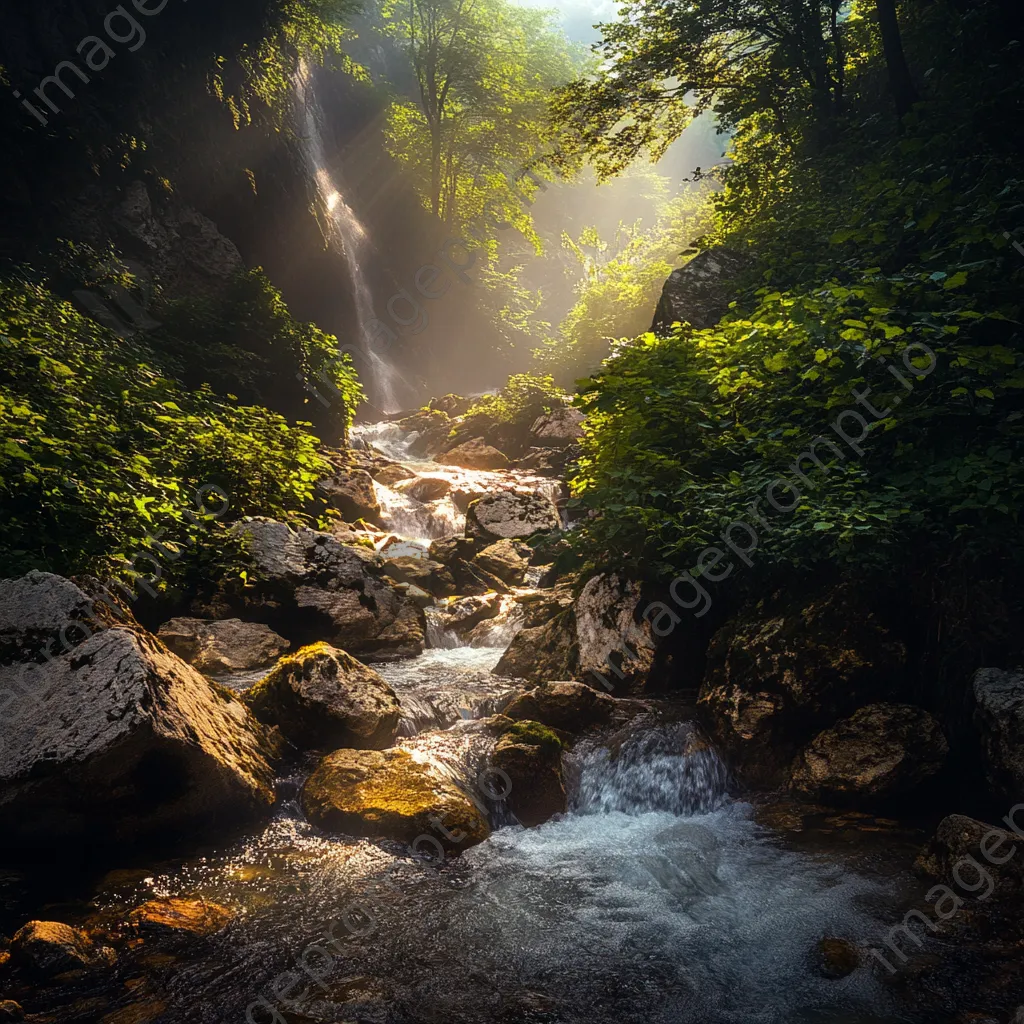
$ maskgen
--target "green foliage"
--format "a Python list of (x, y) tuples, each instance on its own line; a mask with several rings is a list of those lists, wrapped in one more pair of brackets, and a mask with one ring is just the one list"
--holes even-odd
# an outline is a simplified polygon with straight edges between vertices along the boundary
[[(589, 416), (583, 456), (571, 487), (589, 515), (573, 535), (577, 549), (595, 563), (628, 563), (638, 571), (664, 576), (694, 567), (699, 554), (732, 522), (748, 522), (759, 534), (756, 568), (807, 569), (849, 563), (898, 573), (959, 558), (989, 567), (1021, 558), (1019, 515), (1024, 499), (1024, 344), (1019, 323), (1024, 260), (1004, 235), (1019, 225), (1024, 202), (1018, 148), (984, 126), (1004, 121), (1022, 93), (1005, 75), (1015, 51), (986, 52), (984, 70), (976, 59), (986, 22), (975, 21), (973, 42), (959, 24), (958, 59), (947, 59), (935, 11), (907, 29), (908, 50), (944, 69), (931, 79), (929, 103), (915, 110), (896, 137), (880, 115), (884, 70), (879, 41), (855, 9), (847, 29), (847, 100), (857, 117), (828, 144), (803, 138), (772, 110), (755, 110), (738, 121), (731, 164), (722, 174), (710, 239), (751, 255), (753, 284), (737, 280), (734, 308), (716, 327), (701, 332), (679, 327), (666, 339), (648, 335), (622, 346), (592, 379), (581, 383), (580, 403)], [(777, 479), (776, 499), (784, 508), (801, 492), (793, 511), (773, 511), (766, 492)], [(831, 428), (848, 409), (844, 422), (863, 456)], [(918, 381), (908, 369), (929, 371), (928, 349), (937, 364)], [(854, 412), (871, 427), (863, 442)]]
[[(710, 209), (703, 191), (691, 190), (666, 203), (656, 224), (646, 231), (637, 225), (621, 227), (613, 256), (605, 261), (587, 255), (579, 244), (567, 239), (566, 244), (586, 266), (587, 275), (578, 288), (577, 301), (559, 327), (559, 337), (550, 339), (534, 353), (538, 365), (553, 372), (564, 383), (594, 371), (609, 354), (615, 342), (635, 337), (649, 326), (667, 276), (683, 261), (679, 251), (710, 228)], [(592, 248), (605, 249), (609, 246), (597, 238), (585, 238), (580, 240)]]
[(526, 415), (536, 416), (538, 408), (547, 413), (558, 407), (568, 404), (569, 395), (555, 384), (553, 377), (548, 374), (514, 374), (509, 377), (507, 383), (497, 394), (484, 396), (467, 411), (466, 418), (479, 414), (485, 414), (500, 422), (514, 422)]
[[(327, 471), (316, 437), (266, 409), (232, 403), (203, 386), (192, 392), (160, 370), (157, 357), (145, 341), (118, 339), (39, 286), (0, 282), (0, 343), (4, 352), (0, 377), (0, 497), (4, 511), (4, 529), (0, 541), (0, 576), (41, 568), (64, 573), (89, 571), (104, 575), (119, 570), (140, 551), (155, 548), (154, 538), (172, 550), (156, 557), (165, 568), (210, 531), (246, 515), (299, 516), (311, 507), (314, 483)], [(205, 513), (195, 491), (212, 485), (229, 495), (226, 511), (214, 493), (206, 492)]]
[[(337, 339), (312, 324), (292, 319), (280, 294), (259, 270), (242, 272), (216, 293), (179, 299), (160, 305), (155, 311), (161, 326), (152, 333), (152, 344), (164, 361), (163, 368), (192, 388), (208, 385), (220, 395), (239, 395), (244, 401), (267, 405), (293, 419), (330, 416), (321, 423), (329, 441), (345, 435), (363, 395), (349, 355), (339, 357)], [(332, 400), (327, 411), (309, 395), (299, 377), (312, 383)]]

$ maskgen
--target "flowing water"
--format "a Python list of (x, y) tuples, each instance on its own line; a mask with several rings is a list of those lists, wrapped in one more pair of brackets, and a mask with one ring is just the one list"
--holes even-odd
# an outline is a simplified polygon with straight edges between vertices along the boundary
[[(897, 855), (882, 844), (866, 850), (843, 847), (798, 849), (755, 821), (751, 805), (731, 798), (725, 766), (680, 707), (657, 702), (626, 723), (580, 742), (565, 758), (569, 811), (534, 829), (518, 826), (501, 803), (475, 790), (496, 829), (489, 840), (438, 869), (396, 844), (323, 834), (304, 821), (295, 796), (310, 765), (297, 765), (280, 783), (277, 817), (256, 834), (192, 861), (110, 876), (100, 885), (91, 911), (111, 920), (153, 896), (202, 896), (242, 911), (226, 932), (165, 951), (146, 942), (135, 966), (123, 967), (118, 980), (157, 979), (166, 1006), (158, 1020), (194, 1024), (301, 1022), (385, 1024), (548, 1022), (555, 1024), (877, 1024), (938, 1019), (894, 1002), (893, 992), (868, 965), (839, 980), (827, 980), (814, 968), (814, 947), (824, 937), (841, 937), (866, 946), (880, 944), (891, 907), (915, 889)], [(432, 612), (431, 647), (419, 659), (379, 666), (406, 707), (402, 745), (472, 791), (491, 741), (479, 721), (519, 687), (491, 672), (518, 625), (511, 600), (474, 647), (444, 629), (440, 612)], [(457, 471), (409, 460), (407, 440), (380, 424), (361, 434), (422, 474)], [(416, 536), (433, 534), (438, 521), (421, 510), (411, 521)], [(527, 486), (526, 479), (491, 473), (511, 486)]]
[(398, 370), (373, 344), (378, 332), (367, 330), (376, 317), (372, 292), (363, 269), (366, 262), (367, 232), (335, 183), (327, 162), (323, 140), (324, 116), (316, 98), (312, 74), (306, 62), (302, 60), (293, 82), (305, 159), (309, 175), (315, 186), (318, 201), (327, 218), (327, 240), (344, 258), (353, 292), (358, 336), (366, 365), (359, 365), (360, 377), (369, 383), (371, 399), (388, 414), (399, 410), (404, 400), (410, 400), (415, 391)]

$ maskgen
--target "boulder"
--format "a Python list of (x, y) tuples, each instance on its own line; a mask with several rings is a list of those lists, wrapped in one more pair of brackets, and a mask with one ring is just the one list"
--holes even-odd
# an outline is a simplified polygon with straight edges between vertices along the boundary
[(376, 471), (372, 474), (375, 481), (390, 488), (395, 488), (398, 484), (415, 478), (415, 473), (401, 464), (389, 464)]
[[(448, 851), (460, 852), (488, 838), (490, 831), (487, 821), (470, 799), (436, 768), (428, 762), (415, 760), (407, 750), (393, 748), (385, 751), (340, 750), (324, 758), (306, 782), (301, 795), (303, 809), (311, 823), (327, 830), (351, 835), (393, 839), (412, 844), (421, 836), (429, 836)], [(414, 849), (429, 858), (435, 843), (423, 841)], [(434, 827), (437, 818), (445, 828)]]
[(239, 700), (212, 684), (145, 632), (113, 627), (94, 635), (69, 653), (46, 664), (0, 667), (0, 692), (18, 694), (17, 715), (8, 714), (0, 755), (0, 827), (9, 846), (82, 856), (78, 845), (122, 845), (191, 833), (199, 828), (222, 825), (268, 810), (274, 802), (273, 773), (267, 760), (275, 754), (272, 740)]
[(476, 550), (476, 544), (475, 540), (458, 537), (454, 537), (434, 541), (430, 544), (428, 557), (447, 566), (457, 560), (468, 560), (473, 558)]
[(477, 470), (499, 470), (508, 468), (511, 462), (502, 452), (486, 443), (482, 438), (475, 438), (458, 445), (437, 457), (437, 463)]
[(484, 620), (493, 618), (499, 615), (502, 609), (501, 597), (497, 594), (493, 593), (485, 596), (472, 596), (464, 597), (447, 606), (444, 623), (445, 628), (461, 633), (467, 633)]
[(245, 693), (244, 700), (256, 718), (265, 724), (277, 726), (286, 738), (301, 749), (330, 749), (338, 746), (378, 749), (391, 745), (397, 735), (401, 711), (398, 700), (389, 684), (374, 671), (343, 651), (321, 643), (303, 649), (281, 660), (269, 674)]
[(519, 678), (538, 684), (561, 679), (573, 679), (578, 674), (578, 651), (574, 626), (571, 611), (561, 613), (542, 625), (523, 629), (517, 634), (493, 671), (496, 676)]
[(836, 804), (856, 804), (871, 803), (908, 795), (941, 769), (948, 753), (948, 745), (939, 723), (924, 710), (910, 705), (878, 703), (859, 709), (853, 716), (818, 734), (798, 756), (793, 767), (791, 788), (815, 801)]
[(486, 547), (473, 559), (476, 565), (512, 586), (521, 586), (525, 581), (533, 550), (526, 544), (505, 538)]
[(450, 417), (463, 416), (473, 406), (473, 400), (454, 394), (448, 394), (440, 398), (432, 398), (428, 404), (428, 410), (443, 412)]
[(900, 693), (906, 651), (877, 620), (875, 613), (848, 588), (836, 587), (815, 601), (787, 600), (777, 594), (758, 605), (749, 607), (715, 634), (708, 649), (706, 670), (697, 707), (719, 749), (728, 756), (741, 783), (772, 786), (785, 780), (795, 754), (822, 730), (871, 701)]
[(156, 634), (173, 653), (202, 672), (215, 675), (224, 673), (262, 668), (273, 664), (288, 647), (288, 642), (265, 625), (232, 619), (218, 621), (189, 618), (175, 618), (162, 625)]
[(580, 410), (570, 407), (566, 407), (554, 410), (541, 416), (534, 421), (530, 431), (531, 437), (538, 447), (558, 448), (568, 446), (584, 435), (583, 425), (585, 418)]
[(21, 1004), (14, 1000), (4, 999), (0, 999), (0, 1024), (14, 1024), (25, 1020), (25, 1012)]
[(517, 697), (503, 711), (504, 716), (516, 720), (531, 720), (567, 732), (579, 731), (591, 726), (608, 722), (614, 714), (616, 705), (612, 698), (581, 682), (569, 681), (556, 681), (546, 683)]
[(1003, 671), (998, 669), (979, 669), (973, 678), (973, 689), (976, 705), (974, 720), (981, 744), (987, 780), (992, 787), (1004, 797), (1016, 799), (1024, 790), (1024, 673)]
[(397, 582), (412, 584), (438, 597), (450, 596), (456, 593), (456, 581), (450, 570), (443, 564), (427, 559), (407, 556), (386, 559), (382, 570), (386, 575)]
[(425, 622), (423, 611), (384, 577), (382, 560), (364, 546), (340, 544), (332, 535), (265, 519), (244, 520), (234, 530), (244, 538), (252, 568), (252, 584), (227, 597), (242, 618), (264, 621), (296, 645), (324, 640), (359, 657), (383, 660), (416, 656), (424, 650)]
[(919, 874), (947, 885), (963, 894), (990, 899), (993, 904), (1019, 902), (1024, 894), (1024, 834), (1005, 830), (963, 815), (953, 814), (941, 820), (934, 836), (920, 853), (914, 865)]
[(400, 492), (422, 503), (432, 502), (446, 497), (452, 489), (452, 482), (442, 477), (419, 477), (401, 484), (397, 488)]
[(556, 506), (548, 499), (538, 494), (526, 494), (509, 491), (502, 491), (487, 494), (471, 503), (467, 511), (466, 536), (488, 543), (504, 539), (525, 539), (537, 533), (554, 531), (560, 528), (561, 522)]
[(542, 476), (563, 477), (570, 459), (579, 455), (576, 445), (569, 448), (533, 447), (526, 455), (514, 462), (512, 468)]
[(535, 721), (518, 721), (499, 738), (490, 759), (490, 767), (507, 775), (512, 784), (505, 802), (525, 827), (534, 827), (565, 811), (567, 807), (561, 764), (561, 741), (549, 728)]
[(335, 474), (319, 482), (317, 486), (318, 495), (332, 508), (339, 512), (348, 521), (362, 520), (379, 525), (381, 511), (376, 492), (373, 479), (367, 471), (360, 469), (339, 469)]
[(83, 931), (62, 923), (49, 921), (30, 921), (15, 934), (11, 942), (11, 963), (21, 967), (39, 977), (46, 978), (72, 971), (110, 966), (115, 961), (115, 954), (111, 949), (97, 945), (90, 936)]
[(186, 939), (204, 938), (222, 931), (236, 916), (235, 912), (219, 904), (199, 899), (164, 898), (148, 901), (135, 909), (128, 915), (128, 924), (144, 936), (181, 938)]
[(729, 304), (735, 296), (734, 278), (745, 270), (749, 263), (748, 259), (739, 253), (724, 247), (714, 247), (698, 254), (683, 267), (674, 271), (667, 280), (655, 314), (652, 329), (655, 333), (664, 333), (676, 322), (690, 323), (695, 329), (706, 329), (714, 326), (728, 312)]
[(35, 661), (54, 653), (68, 650), (89, 636), (112, 625), (134, 624), (130, 614), (110, 595), (91, 596), (75, 582), (50, 573), (32, 571), (23, 577), (0, 580), (0, 662)]
[(604, 689), (610, 687), (626, 690), (642, 687), (653, 664), (655, 645), (650, 624), (639, 618), (638, 611), (641, 595), (641, 584), (625, 581), (613, 574), (603, 574), (590, 578), (576, 602), (575, 616), (580, 678), (593, 680)]

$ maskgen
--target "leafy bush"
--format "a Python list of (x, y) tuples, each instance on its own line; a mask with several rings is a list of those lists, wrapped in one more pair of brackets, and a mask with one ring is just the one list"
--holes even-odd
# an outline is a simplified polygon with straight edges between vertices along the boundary
[(490, 416), (499, 422), (515, 422), (525, 414), (534, 414), (539, 407), (548, 412), (569, 402), (569, 395), (557, 385), (550, 374), (526, 374), (512, 374), (501, 391), (494, 395), (485, 395), (468, 410), (467, 417), (482, 413)]
[[(62, 573), (89, 571), (106, 575), (156, 540), (186, 551), (207, 528), (213, 515), (219, 526), (245, 515), (289, 516), (309, 510), (315, 482), (328, 468), (318, 453), (319, 441), (301, 425), (290, 426), (279, 414), (218, 397), (207, 386), (191, 392), (160, 369), (156, 355), (145, 341), (118, 339), (39, 286), (0, 282), (0, 497), (4, 512), (4, 529), (0, 537), (0, 575), (14, 575), (38, 567)], [(228, 494), (228, 512), (216, 497), (206, 496), (206, 516), (196, 501), (196, 489), (213, 486)]]

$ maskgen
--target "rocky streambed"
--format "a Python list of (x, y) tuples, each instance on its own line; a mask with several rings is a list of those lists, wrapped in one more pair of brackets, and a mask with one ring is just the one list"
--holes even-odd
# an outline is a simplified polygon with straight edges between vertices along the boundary
[[(881, 699), (876, 676), (898, 670), (902, 653), (877, 620), (851, 617), (836, 600), (791, 619), (764, 611), (715, 635), (699, 692), (656, 692), (671, 667), (641, 614), (641, 585), (603, 575), (570, 587), (546, 571), (552, 548), (565, 524), (559, 469), (577, 428), (564, 418), (536, 422), (532, 446), (488, 436), (443, 436), (431, 417), (357, 430), (356, 457), (321, 485), (345, 518), (329, 533), (258, 520), (242, 523), (254, 569), (244, 586), (224, 585), (150, 635), (118, 607), (100, 608), (86, 586), (40, 574), (0, 584), (0, 683), (9, 694), (0, 759), (0, 819), (8, 843), (0, 895), (5, 940), (0, 965), (0, 1020), (142, 1022), (616, 1022), (1010, 1022), (1018, 990), (1020, 946), (976, 890), (952, 889), (940, 915), (937, 886), (969, 886), (962, 857), (998, 847), (974, 818), (945, 818), (934, 836), (927, 816), (885, 811), (941, 774), (949, 748), (939, 724), (920, 707)], [(1012, 831), (1003, 834), (991, 872), (1004, 908), (1020, 897)], [(1013, 764), (999, 733), (1013, 689), (999, 674), (988, 736), (993, 766)], [(614, 664), (612, 696), (600, 680), (624, 643), (632, 658)]]

